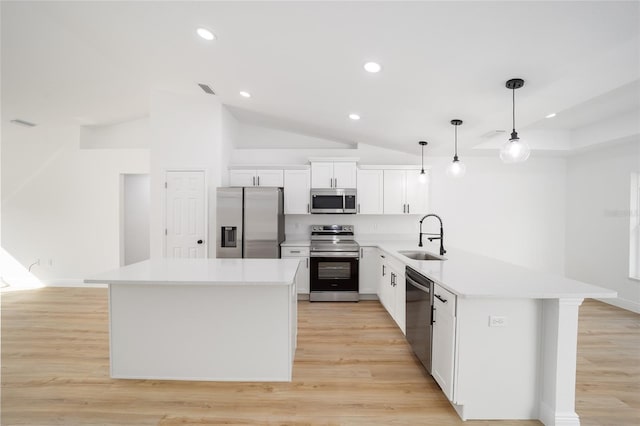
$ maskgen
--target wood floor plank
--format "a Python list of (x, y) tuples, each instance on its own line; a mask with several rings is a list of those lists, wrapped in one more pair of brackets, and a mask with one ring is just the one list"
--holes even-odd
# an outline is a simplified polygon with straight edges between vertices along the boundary
[[(422, 368), (396, 325), (378, 302), (299, 304), (299, 338), (292, 383), (241, 383), (129, 380), (113, 380), (109, 376), (107, 289), (65, 288), (46, 288), (38, 290), (2, 294), (1, 425), (159, 425), (163, 426), (224, 424), (249, 425), (425, 425), (515, 426), (540, 425), (538, 421), (461, 421), (434, 381)], [(584, 426), (640, 425), (640, 316), (594, 301), (588, 301), (581, 307), (576, 404)]]

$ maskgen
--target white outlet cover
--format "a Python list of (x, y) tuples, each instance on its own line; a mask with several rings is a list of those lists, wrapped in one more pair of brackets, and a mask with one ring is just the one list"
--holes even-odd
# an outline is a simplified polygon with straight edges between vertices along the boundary
[(507, 318), (504, 316), (489, 316), (489, 326), (492, 327), (505, 327), (507, 324)]

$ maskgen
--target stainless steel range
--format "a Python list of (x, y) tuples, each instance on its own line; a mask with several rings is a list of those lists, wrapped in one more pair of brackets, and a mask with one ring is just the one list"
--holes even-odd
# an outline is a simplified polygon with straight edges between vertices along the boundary
[(310, 301), (359, 301), (358, 269), (359, 255), (359, 245), (354, 239), (354, 225), (312, 225), (311, 230), (310, 263)]

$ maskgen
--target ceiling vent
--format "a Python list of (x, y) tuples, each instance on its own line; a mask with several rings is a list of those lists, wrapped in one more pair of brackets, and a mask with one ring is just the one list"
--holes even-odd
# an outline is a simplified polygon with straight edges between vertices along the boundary
[(205, 84), (199, 83), (200, 88), (206, 93), (211, 95), (215, 95), (215, 93), (211, 87)]
[(14, 119), (9, 121), (12, 123), (26, 127), (35, 127), (36, 125), (37, 124), (33, 123), (23, 120), (19, 119)]
[(506, 133), (506, 130), (501, 129), (497, 129), (488, 132), (482, 135), (481, 134), (481, 138), (490, 138), (494, 136), (499, 135)]

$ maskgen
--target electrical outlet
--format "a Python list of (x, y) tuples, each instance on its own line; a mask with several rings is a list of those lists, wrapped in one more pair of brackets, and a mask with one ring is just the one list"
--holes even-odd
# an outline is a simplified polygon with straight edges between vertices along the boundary
[(507, 324), (507, 318), (504, 316), (489, 316), (489, 326), (492, 327), (505, 327)]

